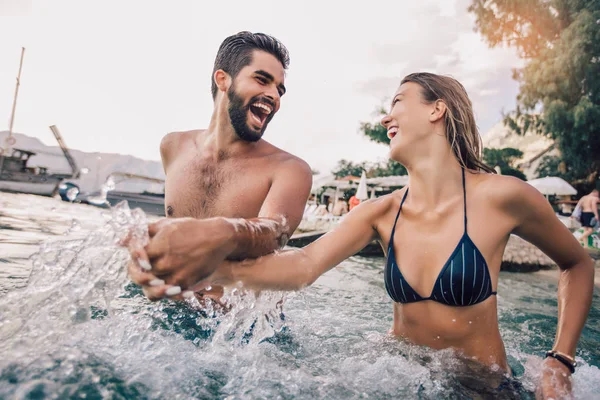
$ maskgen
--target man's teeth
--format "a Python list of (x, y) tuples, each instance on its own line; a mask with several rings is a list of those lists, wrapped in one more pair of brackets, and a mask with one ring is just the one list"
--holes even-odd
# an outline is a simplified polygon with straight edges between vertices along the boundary
[(253, 104), (254, 107), (260, 108), (265, 111), (265, 112), (267, 115), (271, 113), (272, 112), (272, 108), (266, 104), (259, 102)]

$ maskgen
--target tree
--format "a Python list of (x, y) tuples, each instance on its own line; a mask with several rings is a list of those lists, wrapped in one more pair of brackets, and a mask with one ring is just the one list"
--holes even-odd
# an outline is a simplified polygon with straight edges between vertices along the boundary
[(349, 175), (354, 176), (360, 177), (363, 170), (367, 170), (367, 162), (358, 163), (354, 163), (347, 160), (343, 159), (338, 162), (336, 167), (332, 170), (332, 174), (337, 178), (341, 178)]
[[(371, 163), (372, 164), (363, 163), (363, 167), (367, 172), (367, 176), (372, 177), (377, 177), (401, 175), (406, 175), (407, 171), (405, 167), (395, 161), (388, 159), (387, 162)], [(368, 138), (372, 141), (386, 145), (389, 145), (390, 141), (387, 135), (387, 129), (378, 122), (360, 122), (360, 131)], [(387, 114), (383, 106), (376, 109), (374, 114), (377, 118)]]
[(506, 44), (515, 47), (526, 62), (524, 68), (513, 70), (513, 77), (520, 85), (516, 109), (505, 116), (505, 124), (520, 134), (532, 129), (555, 140), (562, 156), (563, 170), (570, 173), (574, 181), (586, 181), (590, 186), (595, 183), (600, 173), (600, 91), (600, 0), (473, 0), (468, 10), (476, 16), (476, 30), (480, 32), (491, 47)]
[(355, 163), (343, 159), (338, 162), (336, 167), (332, 170), (332, 174), (337, 178), (341, 178), (349, 175), (359, 177), (361, 176), (364, 169), (367, 177), (371, 178), (374, 177), (378, 177), (400, 175), (406, 175), (407, 173), (406, 169), (400, 164), (390, 159), (386, 162), (375, 162), (371, 163), (367, 162)]
[[(377, 143), (381, 143), (387, 145), (391, 142), (387, 135), (387, 129), (378, 122), (371, 123), (369, 122), (362, 122), (360, 125), (361, 132), (365, 135), (371, 140)], [(375, 112), (375, 115), (379, 117), (386, 115), (386, 110), (382, 107), (378, 107)]]
[(379, 163), (374, 165), (368, 172), (369, 177), (382, 177), (386, 176), (407, 175), (408, 173), (405, 167), (399, 163), (389, 158), (386, 163)]
[(501, 174), (506, 175), (514, 176), (526, 181), (526, 176), (519, 170), (514, 167), (514, 163), (523, 156), (523, 152), (514, 148), (492, 149), (494, 148), (483, 148), (483, 159), (486, 164), (492, 167), (499, 166)]
[(567, 168), (564, 162), (558, 156), (544, 156), (541, 160), (536, 171), (537, 177), (541, 178), (549, 176), (556, 176), (573, 183), (573, 185), (578, 192), (579, 193), (589, 193), (595, 186), (580, 180), (578, 182), (574, 177), (573, 171)]

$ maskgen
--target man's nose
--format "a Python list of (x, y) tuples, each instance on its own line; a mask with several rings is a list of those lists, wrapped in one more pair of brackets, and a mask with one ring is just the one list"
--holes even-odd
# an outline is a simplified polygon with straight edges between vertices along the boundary
[(270, 86), (265, 93), (266, 98), (267, 97), (274, 102), (278, 101), (280, 98), (279, 92), (276, 87), (272, 86)]

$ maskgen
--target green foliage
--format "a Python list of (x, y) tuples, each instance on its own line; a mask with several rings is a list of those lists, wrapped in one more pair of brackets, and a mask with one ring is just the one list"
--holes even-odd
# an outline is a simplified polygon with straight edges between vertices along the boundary
[[(374, 162), (372, 163), (366, 162), (355, 164), (350, 163), (354, 169), (349, 167), (345, 168), (339, 168), (346, 165), (342, 162), (348, 163), (346, 160), (341, 160), (338, 164), (338, 168), (333, 172), (336, 176), (343, 176), (347, 172), (361, 170), (354, 176), (361, 176), (362, 170), (366, 170), (367, 177), (378, 177), (402, 175), (406, 175), (407, 171), (405, 167), (389, 158), (386, 162)], [(375, 117), (373, 123), (369, 122), (362, 122), (360, 125), (360, 131), (368, 138), (374, 142), (389, 145), (390, 141), (388, 137), (386, 128), (381, 125), (379, 119), (387, 113), (383, 107), (378, 107), (374, 113)]]
[(588, 194), (592, 189), (597, 189), (600, 187), (594, 182), (576, 180), (575, 173), (572, 168), (569, 168), (559, 157), (553, 156), (544, 156), (541, 160), (536, 172), (538, 178), (550, 176), (556, 176), (573, 183), (573, 185), (577, 190), (579, 194)]
[(407, 175), (408, 173), (405, 167), (399, 163), (390, 159), (385, 163), (378, 163), (374, 165), (366, 172), (369, 177), (381, 177), (388, 176)]
[(337, 178), (341, 178), (347, 176), (355, 176), (359, 177), (362, 175), (362, 171), (367, 169), (366, 166), (367, 162), (357, 163), (343, 159), (338, 162), (336, 167), (332, 170), (332, 174)]
[(495, 168), (497, 165), (500, 169), (501, 174), (506, 175), (514, 176), (526, 181), (525, 175), (519, 170), (514, 167), (514, 162), (523, 156), (523, 152), (517, 149), (513, 148), (494, 149), (490, 148), (483, 148), (483, 158), (485, 163), (490, 166)]
[[(372, 123), (368, 122), (362, 122), (360, 125), (360, 129), (364, 135), (374, 142), (389, 145), (390, 141), (387, 135), (387, 129), (381, 125), (379, 121), (377, 121)], [(375, 112), (376, 117), (380, 118), (386, 114), (386, 110), (382, 107), (378, 107)]]
[[(591, 184), (597, 180), (600, 170), (600, 79), (600, 0), (473, 0), (469, 10), (476, 16), (476, 28), (492, 47), (505, 44), (515, 47), (526, 62), (523, 68), (514, 71), (513, 76), (520, 84), (517, 108), (503, 118), (506, 125), (520, 133), (532, 130), (550, 137), (556, 141), (562, 157), (564, 176), (570, 176), (572, 181), (584, 180)], [(557, 161), (548, 159), (543, 169), (549, 171)]]
[(400, 164), (392, 160), (385, 162), (372, 163), (366, 162), (356, 163), (343, 159), (338, 162), (332, 173), (336, 178), (341, 178), (349, 175), (361, 177), (363, 169), (366, 173), (366, 176), (370, 178), (373, 177), (378, 177), (400, 175), (406, 175), (407, 173), (406, 169)]

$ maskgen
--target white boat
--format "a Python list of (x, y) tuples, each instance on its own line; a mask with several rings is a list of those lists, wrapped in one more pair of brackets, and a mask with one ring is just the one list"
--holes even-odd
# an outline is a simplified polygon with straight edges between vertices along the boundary
[(22, 193), (26, 193), (46, 196), (50, 196), (54, 193), (57, 186), (57, 182), (47, 182), (33, 183), (29, 182), (9, 181), (0, 181), (0, 191)]
[(73, 158), (70, 154), (56, 126), (52, 125), (50, 128), (61, 148), (72, 169), (72, 174), (50, 174), (45, 167), (30, 167), (28, 163), (31, 157), (37, 153), (24, 149), (14, 148), (16, 140), (12, 134), (18, 91), (20, 84), (20, 77), (22, 68), (25, 49), (23, 48), (21, 53), (21, 57), (10, 122), (9, 132), (8, 136), (5, 140), (6, 147), (0, 147), (0, 191), (4, 191), (26, 193), (50, 196), (57, 194), (59, 185), (64, 178), (75, 178), (79, 177), (80, 172)]

